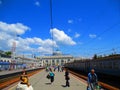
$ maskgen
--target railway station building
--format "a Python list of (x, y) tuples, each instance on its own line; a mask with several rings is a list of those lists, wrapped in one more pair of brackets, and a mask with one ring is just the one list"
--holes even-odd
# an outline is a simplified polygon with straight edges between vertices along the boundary
[(53, 66), (57, 65), (55, 66), (60, 65), (61, 66), (65, 64), (66, 63), (73, 62), (74, 60), (73, 56), (69, 55), (65, 55), (63, 54), (59, 51), (55, 51), (52, 56), (43, 56), (40, 58), (42, 62), (42, 64), (40, 65), (45, 66)]

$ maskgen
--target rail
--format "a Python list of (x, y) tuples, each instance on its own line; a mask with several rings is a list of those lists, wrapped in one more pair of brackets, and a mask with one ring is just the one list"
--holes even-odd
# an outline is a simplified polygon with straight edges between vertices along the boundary
[[(120, 89), (113, 86), (111, 86), (103, 82), (98, 82), (100, 85), (101, 86), (106, 89), (109, 90), (120, 90)], [(70, 70), (69, 71), (70, 73), (76, 76), (85, 80), (87, 80), (87, 77), (83, 75), (81, 75)]]
[[(0, 77), (0, 90), (16, 82), (20, 81), (20, 76), (22, 71), (20, 72), (18, 72), (5, 75), (1, 76)], [(37, 73), (42, 70), (44, 69), (42, 68), (36, 68), (38, 69), (34, 69), (28, 70), (26, 71), (28, 76), (29, 77)]]

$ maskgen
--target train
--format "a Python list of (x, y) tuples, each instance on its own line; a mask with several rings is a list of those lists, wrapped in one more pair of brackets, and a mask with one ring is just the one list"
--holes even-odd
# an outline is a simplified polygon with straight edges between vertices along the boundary
[(40, 67), (41, 63), (40, 65), (41, 61), (40, 60), (32, 58), (27, 58), (23, 57), (25, 58), (21, 57), (17, 57), (14, 59), (13, 59), (9, 57), (0, 57), (0, 71), (8, 70), (21, 69), (34, 68)]
[(8, 70), (17, 69), (23, 69), (26, 65), (22, 63), (14, 62), (12, 62), (0, 60), (0, 71)]
[(116, 76), (120, 77), (120, 55), (116, 55), (118, 56), (106, 57), (94, 59), (90, 59), (76, 60), (73, 62), (65, 64), (65, 68), (66, 67), (70, 69), (77, 70), (75, 71), (88, 72), (86, 73), (90, 72), (90, 71), (92, 68), (95, 69), (95, 72), (98, 73), (106, 75)]

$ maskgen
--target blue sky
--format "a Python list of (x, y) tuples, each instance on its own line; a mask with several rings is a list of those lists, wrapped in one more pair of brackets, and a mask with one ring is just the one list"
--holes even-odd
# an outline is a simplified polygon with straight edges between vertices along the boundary
[[(53, 28), (54, 29), (50, 30), (50, 0), (0, 0), (0, 35), (0, 49), (5, 50), (11, 50), (14, 41), (16, 44), (16, 51), (18, 54), (25, 53), (29, 53), (29, 54), (33, 53), (39, 55), (43, 55), (52, 53), (52, 47), (53, 45), (55, 49), (57, 49), (61, 50), (64, 54), (70, 54), (74, 56), (88, 57), (92, 57), (95, 53), (104, 55), (105, 54), (109, 54), (115, 51), (120, 54), (120, 35), (119, 37), (120, 31), (120, 1), (118, 0), (52, 0), (53, 20)], [(53, 34), (54, 41), (52, 41), (51, 34), (52, 32)], [(21, 37), (16, 37), (16, 35), (18, 35)]]

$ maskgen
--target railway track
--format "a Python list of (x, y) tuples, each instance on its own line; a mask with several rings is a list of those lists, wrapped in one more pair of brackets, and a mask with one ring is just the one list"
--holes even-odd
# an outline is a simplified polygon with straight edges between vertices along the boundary
[[(21, 72), (17, 73), (15, 73), (8, 75), (2, 77), (4, 78), (0, 77), (0, 90), (14, 83), (19, 81), (20, 80), (19, 76), (21, 75)], [(105, 88), (105, 90), (120, 90), (120, 88), (118, 88), (114, 86), (112, 86), (103, 82), (99, 81), (99, 83), (101, 87)], [(80, 74), (79, 74), (76, 72), (72, 70), (69, 70), (70, 73), (76, 76), (85, 80), (87, 80), (87, 76)], [(44, 69), (35, 69), (37, 70), (33, 70), (27, 71), (29, 77), (37, 73), (42, 70)]]
[[(21, 72), (16, 72), (18, 73), (14, 73), (6, 75), (0, 77), (0, 90), (7, 87), (12, 84), (21, 80), (20, 79)], [(29, 77), (37, 73), (42, 70), (43, 70), (43, 68), (39, 68), (39, 69), (30, 70), (26, 71), (28, 76)]]
[[(114, 86), (109, 85), (109, 84), (99, 81), (100, 82), (98, 82), (100, 86), (106, 90), (120, 90), (120, 88), (118, 88)], [(76, 76), (85, 80), (87, 80), (87, 76), (80, 74), (78, 74), (78, 73), (71, 70), (69, 70), (70, 73)]]

